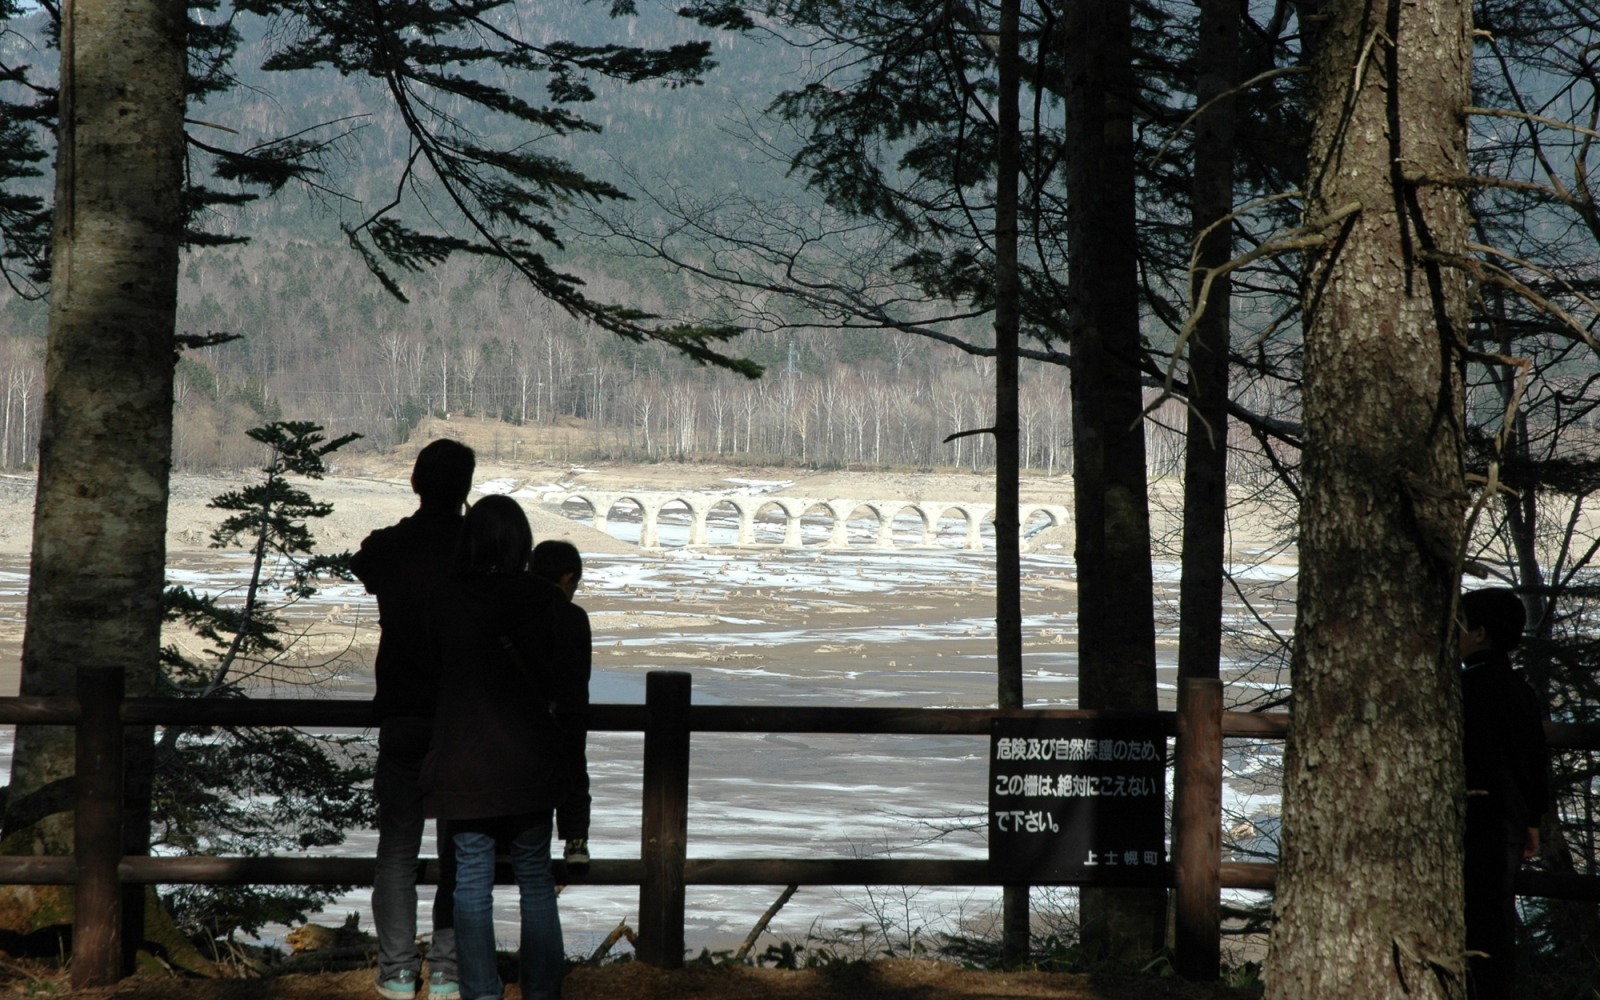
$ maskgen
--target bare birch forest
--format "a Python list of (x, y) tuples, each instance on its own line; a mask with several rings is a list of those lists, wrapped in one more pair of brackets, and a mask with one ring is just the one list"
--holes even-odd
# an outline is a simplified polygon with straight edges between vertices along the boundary
[[(190, 252), (184, 272), (180, 321), (188, 332), (230, 331), (245, 334), (240, 341), (189, 353), (180, 362), (176, 390), (174, 464), (179, 471), (245, 471), (259, 462), (257, 446), (243, 432), (265, 419), (302, 419), (366, 436), (356, 448), (385, 448), (402, 443), (421, 416), (452, 414), (499, 419), (510, 425), (562, 425), (567, 451), (513, 457), (556, 461), (716, 459), (741, 464), (991, 470), (994, 456), (990, 436), (945, 437), (993, 422), (993, 360), (893, 333), (754, 332), (739, 347), (769, 369), (759, 381), (698, 365), (659, 347), (635, 347), (593, 332), (552, 305), (509, 284), (503, 274), (449, 265), (437, 271), (431, 292), (404, 306), (385, 297), (339, 250), (274, 251), (253, 247)], [(0, 313), (0, 469), (30, 469), (37, 446), (37, 416), (42, 385), (42, 337), (29, 328), (36, 311), (16, 303)], [(1071, 473), (1070, 391), (1064, 368), (1038, 364), (1025, 370), (1020, 401), (1022, 465), (1038, 475)], [(1152, 475), (1177, 475), (1182, 465), (1183, 405), (1175, 400), (1155, 409), (1145, 428)], [(1244, 428), (1234, 427), (1233, 467), (1241, 480), (1267, 474)], [(621, 294), (627, 278), (598, 276), (589, 282), (601, 294)]]

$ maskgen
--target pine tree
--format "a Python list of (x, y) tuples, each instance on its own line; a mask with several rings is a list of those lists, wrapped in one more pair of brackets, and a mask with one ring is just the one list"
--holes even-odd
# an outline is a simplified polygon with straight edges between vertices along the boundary
[[(243, 587), (220, 596), (173, 584), (165, 590), (165, 620), (182, 626), (200, 644), (198, 650), (174, 641), (163, 646), (161, 693), (182, 698), (243, 698), (255, 690), (315, 684), (319, 665), (293, 661), (298, 635), (287, 622), (296, 606), (316, 596), (324, 580), (352, 580), (348, 553), (318, 553), (310, 524), (332, 513), (332, 505), (319, 501), (288, 477), (323, 478), (325, 457), (360, 436), (351, 433), (328, 441), (319, 426), (306, 422), (275, 421), (248, 432), (270, 451), (259, 482), (217, 495), (209, 506), (228, 514), (211, 536), (214, 549), (245, 548), (251, 559)], [(371, 777), (371, 753), (355, 738), (315, 736), (282, 727), (167, 727), (155, 751), (151, 847), (194, 854), (255, 856), (342, 844), (348, 830), (374, 823), (373, 803), (365, 784)], [(184, 886), (164, 895), (176, 923), (189, 934), (215, 943), (241, 930), (254, 935), (264, 924), (301, 922), (312, 909), (347, 889), (339, 886)]]

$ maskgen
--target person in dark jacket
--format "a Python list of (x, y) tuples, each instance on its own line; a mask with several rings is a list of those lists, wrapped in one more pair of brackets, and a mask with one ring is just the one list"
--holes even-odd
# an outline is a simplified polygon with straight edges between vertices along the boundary
[[(588, 840), (592, 800), (589, 788), (585, 759), (574, 762), (580, 765), (571, 769), (571, 784), (556, 811), (557, 835), (563, 842), (563, 856), (569, 875), (581, 877), (587, 873), (590, 858)], [(545, 539), (533, 547), (530, 568), (535, 576), (553, 583), (572, 601), (582, 580), (583, 568), (581, 555), (576, 546), (565, 540)], [(586, 689), (589, 682), (592, 662), (591, 631), (586, 610), (572, 602), (568, 611), (572, 629), (582, 647), (583, 661), (583, 679)]]
[(1534, 691), (1512, 671), (1509, 652), (1519, 644), (1527, 617), (1520, 598), (1508, 588), (1484, 588), (1462, 594), (1460, 651), (1462, 657), (1463, 755), (1467, 793), (1464, 860), (1466, 946), (1469, 953), (1469, 996), (1477, 1000), (1504, 1000), (1512, 995), (1516, 919), (1513, 880), (1522, 860), (1538, 856), (1539, 826), (1549, 804), (1547, 760), (1542, 722), (1544, 714)]
[[(374, 712), (379, 726), (379, 750), (374, 785), (378, 811), (378, 845), (371, 907), (379, 943), (376, 992), (389, 1000), (411, 1000), (418, 991), (422, 959), (417, 944), (417, 864), (425, 826), (423, 795), (417, 779), (431, 742), (440, 664), (424, 653), (424, 622), (435, 591), (449, 579), (475, 465), (474, 451), (462, 443), (441, 438), (423, 447), (415, 462), (410, 485), (421, 501), (418, 511), (393, 525), (370, 533), (351, 561), (354, 573), (377, 599), (381, 632), (376, 656)], [(442, 874), (433, 909), (433, 933), (428, 956), (430, 1000), (454, 1000), (458, 995), (453, 923), (453, 859), (446, 830), (436, 828)]]
[(588, 716), (589, 636), (577, 629), (566, 594), (528, 571), (533, 539), (525, 514), (512, 498), (492, 495), (475, 504), (465, 519), (452, 585), (442, 592), (429, 618), (429, 645), (442, 667), (433, 746), (423, 777), (430, 810), (449, 823), (456, 854), (455, 918), (461, 989), (465, 1000), (499, 1000), (504, 990), (496, 967), (492, 891), (497, 844), (508, 850), (520, 894), (520, 983), (524, 1000), (552, 1000), (560, 996), (564, 951), (551, 868), (552, 814), (573, 786), (573, 772), (583, 765)]

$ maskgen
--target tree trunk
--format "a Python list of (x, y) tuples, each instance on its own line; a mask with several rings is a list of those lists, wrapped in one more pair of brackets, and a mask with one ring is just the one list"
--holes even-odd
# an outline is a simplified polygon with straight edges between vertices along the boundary
[(1225, 95), (1237, 84), (1239, 5), (1229, 0), (1202, 0), (1200, 11), (1197, 105), (1209, 106), (1196, 120), (1193, 222), (1198, 248), (1197, 271), (1192, 280), (1194, 304), (1202, 311), (1187, 345), (1189, 385), (1185, 459), (1180, 617), (1179, 675), (1211, 679), (1219, 676), (1226, 509), (1227, 414), (1232, 282), (1225, 274), (1204, 285), (1205, 274), (1231, 260), (1233, 224), (1225, 220), (1233, 210), (1235, 102)]
[(1470, 97), (1470, 9), (1463, 0), (1408, 5), (1374, 0), (1328, 0), (1310, 14), (1314, 128), (1309, 163), (1305, 216), (1314, 221), (1359, 205), (1305, 260), (1304, 479), (1292, 721), (1286, 763), (1277, 913), (1268, 962), (1270, 998), (1461, 996), (1463, 946), (1460, 826), (1464, 801), (1453, 602), (1459, 582), (1455, 559), (1465, 504), (1459, 421), (1459, 384), (1450, 359), (1465, 331), (1467, 286), (1461, 271), (1439, 262), (1465, 253), (1469, 219), (1461, 189), (1449, 182), (1466, 175), (1463, 109)]
[[(21, 693), (28, 695), (69, 695), (77, 666), (125, 671), (129, 696), (146, 696), (154, 687), (159, 647), (170, 448), (184, 136), (185, 6), (177, 0), (71, 0), (62, 7), (62, 79), (49, 339)], [(7, 853), (60, 854), (72, 849), (70, 796), (73, 749), (71, 730), (19, 726), (6, 819)], [(148, 757), (148, 732), (139, 751)]]
[[(1189, 385), (1185, 456), (1178, 666), (1180, 677), (1216, 680), (1220, 674), (1227, 498), (1226, 480), (1231, 281), (1225, 274), (1207, 282), (1208, 272), (1227, 263), (1232, 257), (1235, 103), (1229, 93), (1237, 83), (1240, 16), (1235, 0), (1201, 0), (1196, 104), (1203, 108), (1195, 127), (1193, 227), (1198, 250), (1190, 297), (1200, 313), (1187, 345)], [(1175, 932), (1177, 967), (1187, 978), (1211, 980), (1220, 973), (1220, 944), (1210, 928), (1220, 925), (1220, 893), (1208, 889), (1204, 898), (1206, 934), (1190, 935), (1181, 920)], [(1216, 830), (1174, 830), (1174, 845), (1193, 836), (1207, 854), (1213, 849)], [(1186, 768), (1175, 769), (1174, 803), (1186, 801)]]
[[(1023, 661), (1020, 567), (1020, 473), (1018, 447), (1018, 344), (1020, 317), (1020, 285), (1018, 269), (1018, 200), (1020, 165), (1019, 67), (1018, 62), (1020, 0), (1003, 0), (1000, 12), (998, 64), (999, 87), (995, 229), (995, 320), (996, 342), (994, 439), (995, 443), (995, 479), (996, 611), (998, 675), (997, 706), (1003, 710), (1023, 707)], [(1029, 888), (1024, 885), (1008, 885), (1003, 888), (1003, 958), (1008, 967), (1022, 964), (1029, 956), (1030, 921)]]
[[(1131, 7), (1127, 0), (1089, 0), (1069, 6), (1067, 17), (1067, 189), (1070, 206), (1069, 247), (1069, 338), (1072, 355), (1076, 564), (1078, 574), (1079, 702), (1084, 709), (1153, 710), (1157, 709), (1148, 498), (1140, 382), (1136, 361), (1140, 346), (1132, 120), (1133, 58)], [(1165, 920), (1164, 891), (1112, 891), (1085, 888), (1082, 893), (1082, 934), (1089, 955), (1132, 960), (1146, 959), (1162, 945)]]

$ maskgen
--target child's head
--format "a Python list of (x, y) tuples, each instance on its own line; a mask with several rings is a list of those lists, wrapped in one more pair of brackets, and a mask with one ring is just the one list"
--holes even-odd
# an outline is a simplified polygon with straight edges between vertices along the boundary
[(418, 453), (411, 478), (411, 486), (425, 507), (439, 506), (457, 509), (465, 502), (470, 489), (475, 466), (475, 454), (471, 448), (457, 441), (446, 439), (438, 439), (428, 444)]
[(582, 577), (582, 560), (578, 549), (569, 541), (546, 539), (533, 548), (531, 566), (532, 573), (561, 587), (571, 597), (575, 592)]
[(1526, 624), (1526, 611), (1520, 598), (1510, 588), (1483, 588), (1462, 593), (1460, 603), (1464, 634), (1472, 634), (1483, 629), (1482, 646), (1507, 653), (1519, 644)]
[(532, 544), (532, 532), (525, 514), (515, 499), (502, 495), (490, 495), (469, 508), (464, 522), (456, 556), (456, 571), (460, 576), (509, 575), (527, 570)]

